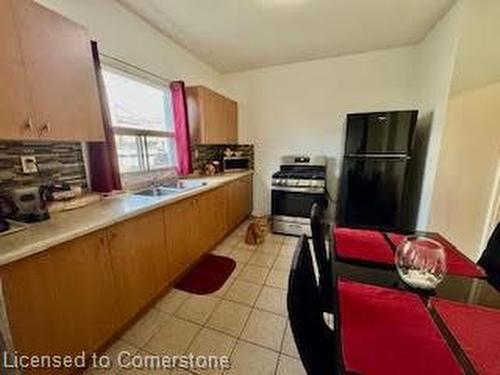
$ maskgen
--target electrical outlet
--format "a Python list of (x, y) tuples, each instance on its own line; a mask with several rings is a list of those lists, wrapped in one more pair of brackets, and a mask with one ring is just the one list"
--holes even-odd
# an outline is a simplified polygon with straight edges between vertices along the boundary
[(37, 165), (36, 158), (35, 156), (20, 156), (22, 168), (23, 173), (28, 174), (37, 173), (38, 169)]

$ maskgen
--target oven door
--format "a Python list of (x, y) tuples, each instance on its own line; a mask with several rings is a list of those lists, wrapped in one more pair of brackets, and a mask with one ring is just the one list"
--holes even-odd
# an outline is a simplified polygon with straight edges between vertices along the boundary
[(303, 189), (303, 190), (295, 188), (273, 188), (272, 193), (272, 215), (276, 217), (285, 217), (308, 218), (310, 217), (311, 208), (315, 202), (326, 208), (327, 200), (324, 191), (320, 192), (314, 189)]

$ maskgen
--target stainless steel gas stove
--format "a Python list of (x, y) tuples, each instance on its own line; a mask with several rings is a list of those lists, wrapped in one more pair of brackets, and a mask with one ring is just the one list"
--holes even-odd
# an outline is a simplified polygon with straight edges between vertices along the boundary
[(307, 156), (283, 156), (281, 160), (280, 170), (272, 175), (272, 232), (299, 236), (303, 234), (311, 235), (310, 226), (310, 214), (311, 208), (314, 203), (318, 203), (322, 205), (326, 208), (327, 204), (326, 191), (326, 157), (322, 156), (311, 157)]

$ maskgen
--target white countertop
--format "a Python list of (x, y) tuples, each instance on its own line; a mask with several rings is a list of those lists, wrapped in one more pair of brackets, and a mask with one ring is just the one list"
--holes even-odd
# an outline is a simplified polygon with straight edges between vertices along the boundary
[(40, 252), (57, 245), (141, 214), (215, 188), (242, 177), (253, 173), (253, 171), (245, 171), (245, 172), (225, 174), (207, 177), (203, 176), (194, 179), (205, 182), (204, 186), (171, 196), (153, 197), (136, 195), (127, 193), (104, 199), (97, 203), (81, 208), (70, 211), (61, 212), (52, 214), (50, 219), (39, 223), (30, 224), (26, 230), (0, 237), (0, 266), (10, 263)]

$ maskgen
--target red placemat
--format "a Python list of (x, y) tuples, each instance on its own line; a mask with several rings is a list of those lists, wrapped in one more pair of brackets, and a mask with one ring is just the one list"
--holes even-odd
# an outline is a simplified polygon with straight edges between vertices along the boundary
[[(486, 275), (483, 269), (468, 258), (463, 254), (451, 243), (445, 238), (439, 234), (430, 234), (428, 237), (442, 244), (446, 252), (447, 268), (447, 273), (449, 274), (462, 276), (475, 277), (481, 278), (486, 276)], [(388, 238), (396, 247), (402, 242), (405, 237), (404, 235), (393, 233), (387, 233)]]
[(343, 280), (339, 280), (339, 294), (340, 328), (342, 352), (345, 370), (361, 374), (379, 374), (383, 375), (396, 374), (462, 374), (463, 371), (423, 303), (417, 295), (407, 292), (395, 290)]
[(500, 310), (470, 305), (452, 301), (432, 297), (431, 302), (433, 306), (479, 374), (500, 374)]
[(336, 227), (333, 231), (335, 250), (337, 256), (342, 259), (348, 259), (369, 262), (392, 265), (394, 264), (394, 253), (389, 244), (381, 232), (370, 230), (353, 229), (349, 228)]

